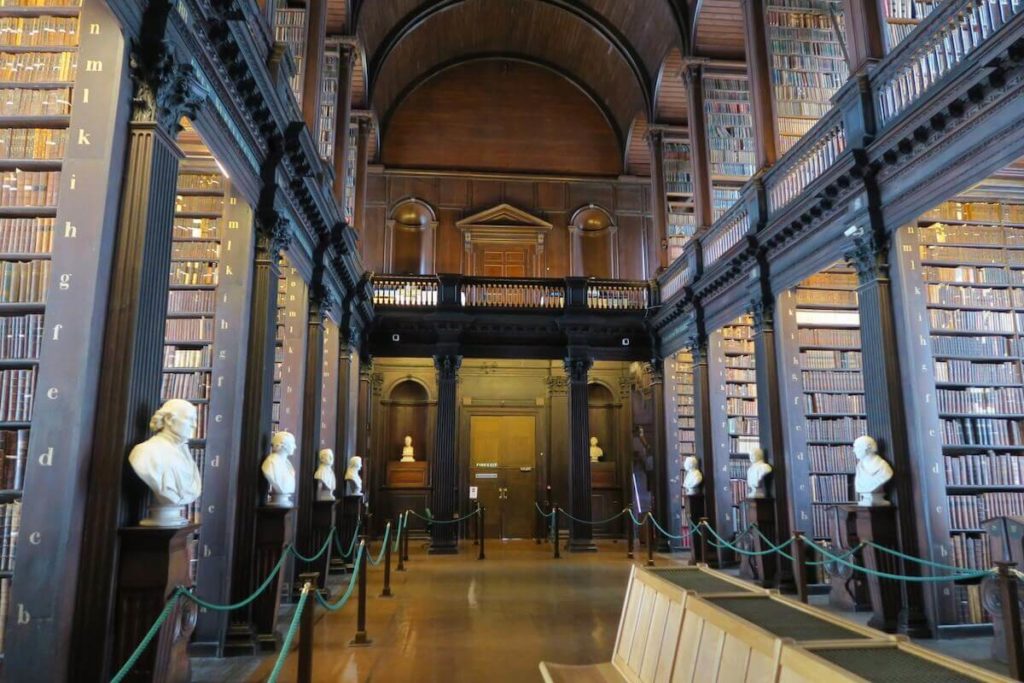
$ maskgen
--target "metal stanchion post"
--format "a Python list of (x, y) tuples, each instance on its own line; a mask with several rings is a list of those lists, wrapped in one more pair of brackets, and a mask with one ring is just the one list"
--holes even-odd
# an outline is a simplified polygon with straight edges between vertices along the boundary
[(806, 553), (804, 533), (801, 531), (795, 531), (792, 545), (793, 557), (793, 570), (796, 581), (796, 585), (798, 598), (801, 602), (806, 604), (808, 601), (808, 592), (806, 568)]
[[(385, 546), (384, 551), (385, 555), (384, 578), (382, 593), (380, 597), (390, 598), (392, 596), (390, 584), (391, 572), (391, 565), (392, 543), (390, 535), (385, 533)], [(390, 528), (390, 521), (388, 525)]]
[(362, 646), (369, 645), (372, 641), (368, 638), (366, 628), (366, 604), (367, 590), (368, 556), (369, 551), (365, 544), (366, 537), (364, 535), (361, 543), (363, 550), (360, 562), (358, 568), (359, 573), (357, 591), (357, 630), (353, 639), (350, 643), (351, 646)]
[[(628, 514), (626, 523), (627, 525), (627, 559), (634, 559), (635, 537), (635, 528), (632, 515)], [(631, 514), (632, 508), (631, 504), (627, 508)]]
[(313, 674), (313, 654), (315, 621), (314, 616), (315, 606), (313, 593), (317, 590), (319, 572), (299, 573), (299, 581), (305, 586), (304, 590), (308, 590), (307, 603), (301, 616), (298, 649), (298, 660), (297, 679), (298, 683), (311, 683)]
[(708, 523), (708, 517), (700, 517), (698, 528), (703, 527), (703, 529), (700, 533), (701, 557), (704, 564), (708, 563), (709, 554)]
[(651, 567), (655, 566), (654, 557), (654, 550), (656, 539), (654, 521), (649, 511), (646, 520), (648, 525), (647, 534), (647, 557), (646, 566)]
[(1010, 571), (1016, 566), (1016, 562), (997, 561), (998, 575), (1003, 622), (1006, 641), (1006, 651), (1010, 677), (1019, 681), (1024, 680), (1024, 641), (1022, 641), (1021, 616), (1018, 593), (1017, 576)]
[(404, 562), (409, 562), (409, 541), (408, 520), (408, 511), (405, 514), (405, 534), (404, 539), (402, 543), (402, 558)]
[(398, 564), (396, 570), (400, 572), (405, 571), (404, 562), (404, 555), (403, 550), (407, 535), (407, 531), (405, 528), (406, 518), (401, 513), (398, 517), (399, 540), (398, 547)]
[(554, 552), (553, 557), (560, 560), (559, 536), (559, 521), (558, 516), (559, 508), (557, 505), (553, 505), (552, 509), (554, 514), (552, 518), (553, 522), (553, 536), (552, 540)]
[(485, 560), (485, 543), (484, 539), (485, 519), (485, 509), (477, 502), (478, 515), (477, 524), (477, 531), (479, 539), (479, 547), (478, 560)]

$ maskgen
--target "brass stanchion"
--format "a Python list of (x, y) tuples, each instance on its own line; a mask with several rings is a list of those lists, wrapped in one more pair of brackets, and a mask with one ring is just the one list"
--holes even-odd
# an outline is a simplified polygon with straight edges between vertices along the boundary
[(366, 604), (367, 590), (368, 556), (369, 551), (366, 545), (366, 537), (364, 533), (360, 544), (363, 550), (357, 570), (359, 571), (357, 591), (357, 630), (349, 646), (365, 646), (373, 642), (368, 637), (366, 629)]
[(1004, 632), (1006, 641), (1006, 651), (1010, 677), (1019, 681), (1024, 680), (1024, 641), (1022, 641), (1021, 618), (1018, 594), (1017, 577), (1011, 571), (1017, 564), (1013, 562), (997, 561), (998, 575)]
[(804, 533), (801, 531), (795, 531), (792, 545), (793, 553), (793, 570), (796, 581), (796, 585), (798, 598), (804, 604), (808, 603), (808, 590), (806, 568), (806, 551)]
[(484, 538), (485, 508), (482, 508), (479, 502), (476, 503), (478, 512), (477, 527), (477, 532), (479, 540), (479, 545), (478, 560), (485, 560), (485, 543)]
[(655, 566), (654, 555), (654, 548), (656, 540), (655, 532), (654, 521), (650, 512), (648, 512), (646, 521), (648, 525), (647, 536), (647, 557), (646, 566), (651, 567)]
[(632, 515), (632, 505), (630, 504), (627, 508), (630, 514), (627, 515), (627, 559), (634, 559), (635, 537), (635, 528)]
[[(391, 571), (392, 542), (388, 533), (385, 533), (384, 546), (385, 559), (383, 589), (380, 597), (388, 598), (392, 597), (391, 589), (390, 585)], [(387, 528), (392, 527), (389, 521)]]
[(553, 536), (552, 540), (554, 553), (553, 554), (554, 559), (560, 559), (559, 536), (559, 520), (558, 516), (559, 508), (557, 505), (553, 505)]
[(709, 553), (710, 553), (708, 536), (709, 532), (708, 517), (700, 517), (699, 527), (704, 527), (700, 534), (701, 540), (701, 548), (702, 560), (704, 563), (708, 563)]
[(319, 572), (299, 573), (299, 580), (309, 591), (307, 598), (307, 603), (301, 616), (298, 649), (298, 658), (297, 679), (298, 683), (311, 683), (313, 674), (313, 653), (315, 624), (314, 613), (315, 606), (313, 593), (317, 590)]
[(407, 529), (405, 528), (407, 521), (407, 517), (400, 514), (398, 517), (399, 539), (398, 548), (398, 564), (396, 570), (400, 572), (405, 571), (404, 562), (404, 553), (403, 551), (407, 536)]
[(402, 558), (404, 562), (409, 562), (409, 540), (408, 521), (408, 517), (409, 513), (408, 510), (405, 514), (405, 534), (403, 542), (402, 553)]

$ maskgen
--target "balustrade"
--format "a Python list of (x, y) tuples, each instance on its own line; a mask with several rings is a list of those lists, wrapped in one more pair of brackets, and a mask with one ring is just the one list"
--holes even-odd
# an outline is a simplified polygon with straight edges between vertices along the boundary
[(438, 283), (436, 279), (419, 276), (375, 276), (372, 281), (373, 291), (373, 302), (375, 306), (432, 307), (436, 307), (438, 299)]
[(461, 303), (465, 307), (531, 308), (559, 309), (565, 306), (565, 285), (563, 281), (553, 280), (531, 280), (468, 278), (461, 283)]
[(647, 283), (635, 283), (616, 281), (587, 282), (587, 308), (597, 310), (645, 310), (649, 304), (649, 291)]
[(746, 207), (738, 203), (717, 222), (702, 240), (705, 263), (705, 267), (710, 267), (730, 249), (742, 240), (743, 236), (750, 230), (750, 218)]
[(769, 216), (772, 216), (794, 199), (811, 183), (827, 171), (846, 148), (846, 140), (845, 129), (839, 109), (835, 108), (793, 147), (780, 164), (773, 168), (766, 182), (767, 187)]

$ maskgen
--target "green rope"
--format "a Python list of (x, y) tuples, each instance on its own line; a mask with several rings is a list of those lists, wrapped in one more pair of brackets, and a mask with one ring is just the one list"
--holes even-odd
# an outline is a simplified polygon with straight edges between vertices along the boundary
[(348, 551), (343, 551), (340, 545), (340, 536), (336, 534), (335, 537), (335, 547), (342, 559), (350, 557), (355, 549), (359, 537), (359, 533), (361, 526), (362, 520), (360, 517), (357, 521), (357, 525), (352, 537)]
[(867, 541), (863, 544), (870, 546), (875, 549), (911, 562), (930, 567), (947, 571), (960, 573), (974, 571), (964, 568), (935, 562), (907, 555), (903, 553), (877, 544), (871, 541)]
[[(839, 557), (845, 559), (849, 557), (864, 547), (865, 543), (861, 543), (838, 556)], [(805, 564), (809, 566), (819, 566), (827, 564), (830, 560), (813, 561), (806, 561)]]
[(318, 591), (315, 594), (316, 600), (325, 608), (330, 611), (337, 611), (343, 608), (353, 593), (362, 563), (361, 562), (365, 547), (365, 543), (360, 542), (355, 560), (354, 570), (350, 578), (349, 584), (344, 594), (334, 603), (328, 603)]
[(549, 518), (555, 515), (554, 511), (548, 512), (546, 513), (536, 501), (535, 506), (538, 512), (542, 517)]
[(368, 559), (372, 566), (378, 566), (383, 559), (387, 549), (391, 528), (391, 522), (388, 522), (386, 526), (385, 532), (381, 548), (376, 559), (373, 559), (372, 554)]
[(638, 526), (642, 526), (646, 524), (647, 516), (645, 516), (643, 521), (639, 521), (635, 516), (631, 508), (627, 508), (626, 510), (634, 525)]
[(480, 508), (476, 508), (470, 513), (462, 517), (457, 517), (450, 520), (444, 520), (433, 517), (428, 510), (428, 516), (424, 516), (410, 509), (408, 512), (410, 512), (415, 516), (429, 523), (446, 524), (458, 523), (470, 518), (479, 513)]
[(720, 542), (718, 543), (709, 540), (709, 544), (717, 548), (726, 547), (742, 555), (749, 556), (762, 556), (778, 552), (788, 557), (790, 557), (781, 551), (792, 543), (795, 539), (791, 538), (784, 543), (777, 546), (773, 545), (760, 531), (756, 526), (750, 525), (742, 532), (736, 536), (736, 540), (747, 534), (752, 530), (756, 532), (767, 542), (770, 547), (766, 550), (760, 551), (750, 551), (735, 545), (719, 535), (710, 525), (705, 524), (705, 526), (716, 539)]
[(276, 683), (288, 654), (297, 629), (298, 630), (302, 613), (306, 604), (311, 587), (311, 583), (306, 583), (303, 589), (294, 614), (273, 669), (268, 679), (268, 683)]
[(151, 641), (156, 635), (164, 623), (169, 617), (183, 590), (179, 586), (171, 595), (160, 614), (148, 631), (135, 650), (115, 676), (111, 679), (111, 683), (119, 683), (125, 678), (141, 656)]
[(394, 542), (392, 548), (393, 553), (399, 551), (400, 543), (405, 522), (407, 518), (403, 515), (399, 515), (398, 520), (398, 533), (396, 534)]
[(934, 583), (958, 580), (979, 578), (996, 574), (995, 570), (978, 571), (950, 576), (906, 576), (888, 573), (870, 569), (847, 561), (815, 544), (809, 544), (810, 547), (831, 560), (866, 574), (873, 575), (878, 577), (900, 581), (906, 581), (922, 583)]
[(653, 516), (649, 516), (649, 518), (654, 525), (657, 530), (661, 533), (667, 538), (674, 540), (681, 540), (685, 538), (685, 535), (674, 535), (664, 530)]
[(308, 558), (299, 553), (295, 548), (294, 545), (289, 546), (292, 554), (299, 560), (306, 563), (313, 563), (320, 559), (328, 549), (335, 534), (335, 527), (332, 527), (328, 535), (318, 552), (313, 556)]
[(291, 547), (289, 544), (284, 550), (281, 557), (271, 572), (253, 594), (239, 602), (226, 605), (219, 605), (205, 601), (194, 594), (192, 591), (183, 589), (182, 594), (186, 597), (202, 607), (216, 611), (232, 611), (247, 606), (262, 594), (271, 584), (276, 575), (278, 574), (287, 558)]
[(748, 525), (748, 530), (753, 529), (756, 534), (774, 551), (776, 551), (785, 558), (792, 562), (796, 560), (793, 556), (782, 551), (783, 549), (794, 541), (795, 537), (792, 538), (784, 544), (776, 546), (771, 540), (766, 537), (756, 524)]
[(558, 511), (574, 522), (595, 526), (605, 524), (615, 520), (624, 515), (628, 509), (626, 509), (615, 515), (606, 519), (597, 521), (590, 521), (577, 518), (572, 515), (560, 507)]

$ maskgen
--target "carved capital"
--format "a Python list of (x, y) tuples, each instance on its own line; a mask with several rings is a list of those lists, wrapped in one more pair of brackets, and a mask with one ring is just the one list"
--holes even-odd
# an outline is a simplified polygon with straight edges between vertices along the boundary
[(568, 386), (568, 378), (563, 375), (550, 375), (546, 380), (549, 396), (563, 396), (567, 394)]
[(865, 284), (889, 277), (889, 239), (887, 235), (875, 233), (868, 233), (853, 237), (853, 248), (845, 252), (844, 257), (847, 263), (857, 271), (859, 283)]
[(313, 322), (314, 318), (319, 322), (323, 322), (334, 302), (331, 294), (322, 283), (317, 282), (312, 285), (309, 290), (309, 314), (310, 322)]
[(382, 392), (384, 381), (382, 373), (370, 372), (370, 379), (372, 395), (379, 398), (382, 394)]
[(774, 326), (774, 300), (766, 296), (756, 296), (751, 300), (749, 309), (753, 320), (754, 332), (760, 332), (766, 330), (772, 330)]
[(459, 368), (461, 367), (462, 357), (455, 354), (445, 354), (434, 356), (434, 364), (438, 374), (438, 380), (457, 380)]
[(624, 376), (619, 378), (619, 398), (624, 401), (629, 399), (633, 389), (634, 383), (631, 377)]
[(564, 365), (566, 373), (571, 383), (581, 383), (586, 384), (588, 380), (588, 373), (593, 364), (593, 360), (588, 357), (571, 356), (564, 359)]
[(660, 358), (653, 358), (645, 364), (645, 370), (649, 377), (651, 384), (664, 384), (664, 361)]
[(194, 117), (201, 102), (205, 99), (206, 93), (195, 77), (191, 64), (177, 60), (166, 38), (167, 23), (174, 4), (171, 0), (150, 0), (144, 12), (138, 40), (133, 40), (129, 57), (130, 74), (134, 85), (132, 101), (132, 122), (155, 123), (172, 135), (180, 131), (179, 119), (183, 116)]

